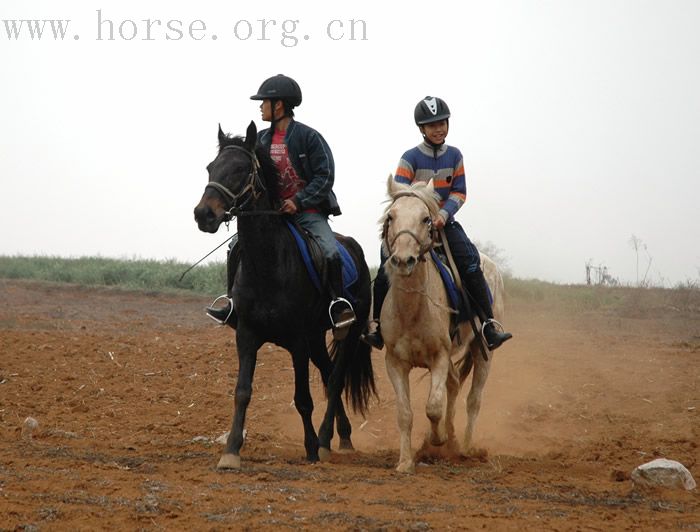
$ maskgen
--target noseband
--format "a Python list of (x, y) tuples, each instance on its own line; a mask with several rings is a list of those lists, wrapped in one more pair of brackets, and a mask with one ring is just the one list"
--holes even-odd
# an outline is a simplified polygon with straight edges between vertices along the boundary
[[(226, 187), (220, 183), (212, 181), (208, 182), (204, 189), (212, 188), (219, 192), (226, 200), (226, 205), (230, 207), (225, 214), (226, 220), (230, 220), (234, 216), (240, 214), (252, 201), (257, 200), (265, 189), (265, 185), (260, 178), (259, 173), (260, 164), (255, 153), (243, 147), (235, 145), (224, 146), (222, 150), (233, 149), (243, 152), (250, 158), (251, 164), (251, 170), (246, 178), (246, 182), (238, 193), (234, 193)], [(248, 195), (239, 206), (238, 201), (247, 194)]]
[[(430, 240), (423, 243), (413, 230), (406, 229), (402, 230), (397, 233), (389, 243), (388, 232), (389, 218), (387, 217), (384, 223), (382, 235), (387, 251), (392, 255), (394, 244), (400, 235), (407, 234), (413, 238), (418, 243), (420, 252), (417, 260), (425, 261), (425, 254), (433, 248), (436, 240), (436, 231), (432, 224), (432, 216), (430, 224)], [(410, 191), (400, 192), (393, 196), (392, 206), (397, 199), (404, 197), (415, 197), (421, 200), (426, 206), (428, 206), (420, 196)], [(431, 213), (429, 207), (427, 212)]]

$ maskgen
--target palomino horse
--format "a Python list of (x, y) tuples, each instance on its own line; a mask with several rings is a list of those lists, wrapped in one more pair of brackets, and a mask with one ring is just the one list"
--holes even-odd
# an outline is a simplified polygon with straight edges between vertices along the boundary
[[(329, 297), (314, 286), (305, 267), (295, 240), (279, 210), (278, 182), (279, 174), (267, 151), (258, 144), (255, 124), (250, 122), (245, 139), (226, 136), (219, 127), (219, 153), (208, 166), (209, 182), (194, 214), (200, 230), (212, 233), (234, 216), (238, 218), (240, 260), (232, 296), (234, 307), (238, 315), (236, 333), (239, 367), (232, 428), (218, 468), (235, 469), (240, 467), (240, 450), (244, 441), (243, 432), (246, 412), (251, 399), (253, 378), (258, 350), (265, 342), (272, 342), (288, 350), (292, 357), (295, 381), (294, 403), (303, 421), (306, 456), (309, 461), (317, 461), (329, 454), (335, 416), (342, 449), (351, 449), (351, 428), (341, 397), (342, 389), (355, 410), (364, 412), (375, 389), (369, 346), (359, 340), (361, 330), (366, 324), (371, 302), (369, 271), (359, 244), (353, 238), (336, 235), (352, 257), (358, 273), (357, 280), (350, 289), (357, 318), (344, 340), (333, 343), (331, 360), (325, 342), (325, 333), (331, 326), (327, 310)], [(327, 409), (317, 436), (312, 423), (313, 403), (309, 386), (309, 359), (319, 368), (328, 396)]]
[[(416, 469), (411, 445), (411, 435), (413, 416), (410, 400), (409, 373), (413, 367), (427, 368), (430, 372), (430, 390), (425, 412), (431, 423), (430, 444), (437, 446), (447, 444), (457, 446), (454, 427), (455, 402), (460, 389), (473, 366), (474, 373), (467, 401), (468, 420), (462, 443), (464, 451), (469, 449), (476, 419), (480, 408), (482, 392), (489, 372), (491, 356), (482, 356), (480, 338), (476, 337), (467, 323), (461, 323), (456, 339), (462, 338), (461, 346), (451, 340), (450, 329), (451, 315), (455, 312), (450, 306), (440, 273), (429, 254), (435, 242), (432, 220), (440, 209), (431, 184), (419, 183), (409, 186), (397, 183), (389, 176), (388, 193), (392, 201), (382, 218), (384, 251), (389, 258), (384, 266), (390, 283), (390, 288), (382, 308), (380, 321), (386, 349), (386, 368), (397, 397), (398, 421), (400, 432), (400, 455), (397, 471), (411, 473)], [(482, 267), (494, 299), (493, 307), (495, 318), (500, 321), (503, 313), (503, 282), (495, 264), (481, 254)], [(465, 356), (459, 359), (465, 345), (469, 346)]]

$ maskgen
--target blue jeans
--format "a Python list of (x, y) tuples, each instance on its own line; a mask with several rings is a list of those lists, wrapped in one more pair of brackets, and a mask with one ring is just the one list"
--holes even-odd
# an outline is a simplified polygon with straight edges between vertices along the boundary
[[(295, 221), (305, 230), (313, 235), (320, 246), (326, 259), (332, 259), (340, 256), (336, 246), (336, 240), (328, 222), (327, 217), (319, 213), (298, 213), (293, 216)], [(229, 252), (237, 245), (238, 239), (238, 235), (236, 232), (233, 236), (228, 246)]]
[(328, 218), (324, 215), (319, 213), (314, 213), (302, 212), (294, 215), (294, 220), (305, 230), (313, 236), (321, 248), (324, 256), (328, 260), (339, 259), (340, 257), (336, 244), (336, 240), (328, 222)]
[(461, 278), (465, 280), (468, 274), (476, 272), (480, 267), (480, 258), (479, 253), (476, 247), (467, 236), (461, 225), (457, 221), (447, 222), (444, 228), (445, 234), (453, 257)]
[[(294, 215), (294, 220), (306, 231), (313, 235), (322, 250), (324, 257), (327, 261), (335, 260), (340, 261), (341, 257), (337, 249), (335, 237), (329, 225), (327, 217), (319, 213), (298, 213)], [(238, 234), (236, 233), (230, 241), (227, 260), (227, 292), (230, 296), (233, 285), (238, 265), (238, 258), (234, 250), (238, 242)], [(339, 270), (341, 276), (340, 281), (342, 289), (342, 270)]]

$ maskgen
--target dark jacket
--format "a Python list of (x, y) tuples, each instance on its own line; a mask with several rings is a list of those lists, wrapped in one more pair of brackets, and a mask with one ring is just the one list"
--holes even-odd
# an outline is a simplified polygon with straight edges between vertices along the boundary
[[(337, 216), (341, 214), (337, 199), (332, 189), (334, 181), (334, 162), (331, 150), (322, 135), (312, 128), (292, 119), (289, 124), (285, 136), (285, 143), (288, 149), (290, 160), (299, 177), (304, 180), (306, 184), (304, 188), (296, 194), (294, 200), (299, 210), (311, 209), (316, 208), (326, 215), (331, 214)], [(271, 129), (267, 128), (258, 133), (258, 142), (268, 149), (272, 141)]]

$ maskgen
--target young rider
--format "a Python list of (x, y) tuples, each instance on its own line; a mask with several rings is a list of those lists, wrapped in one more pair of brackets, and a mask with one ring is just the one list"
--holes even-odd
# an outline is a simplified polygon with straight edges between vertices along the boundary
[[(399, 163), (394, 179), (398, 182), (405, 184), (433, 179), (435, 190), (441, 197), (439, 214), (433, 221), (434, 227), (444, 231), (464, 287), (470, 295), (485, 318), (482, 331), (490, 350), (497, 348), (513, 336), (509, 333), (500, 331), (496, 326), (490, 301), (489, 290), (480, 265), (480, 257), (478, 251), (454, 217), (466, 198), (466, 182), (462, 154), (458, 149), (444, 143), (449, 129), (450, 110), (441, 98), (427, 96), (415, 106), (414, 119), (423, 137), (422, 143), (404, 153)], [(379, 349), (383, 347), (379, 319), (382, 305), (388, 291), (389, 285), (383, 266), (388, 257), (382, 255), (381, 264), (374, 285), (373, 321), (371, 330), (362, 337), (367, 343)]]
[[(271, 123), (271, 127), (258, 132), (258, 142), (267, 148), (279, 171), (280, 179), (281, 212), (291, 216), (305, 230), (312, 235), (321, 248), (327, 263), (328, 273), (328, 289), (331, 300), (329, 309), (335, 338), (342, 338), (355, 320), (355, 314), (349, 302), (343, 298), (342, 265), (335, 238), (328, 222), (328, 215), (337, 216), (341, 214), (336, 197), (332, 189), (334, 181), (334, 162), (331, 150), (322, 135), (310, 127), (294, 119), (294, 108), (302, 103), (302, 94), (299, 85), (292, 78), (279, 74), (264, 81), (255, 95), (251, 96), (252, 100), (260, 101), (262, 120)], [(229, 324), (235, 327), (237, 320), (230, 295), (236, 268), (236, 260), (230, 260), (229, 265), (227, 305), (223, 308), (207, 307), (207, 313), (216, 321)]]

